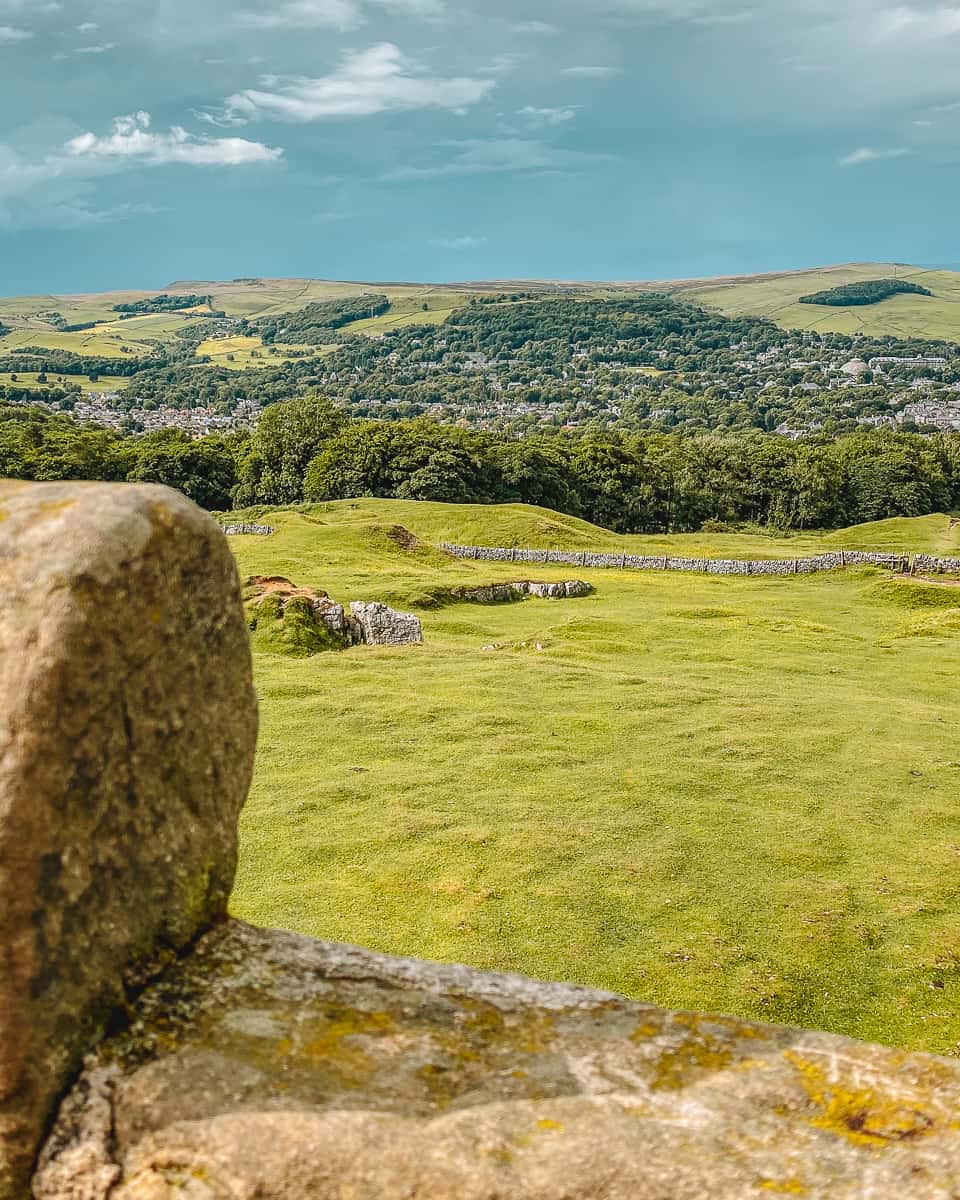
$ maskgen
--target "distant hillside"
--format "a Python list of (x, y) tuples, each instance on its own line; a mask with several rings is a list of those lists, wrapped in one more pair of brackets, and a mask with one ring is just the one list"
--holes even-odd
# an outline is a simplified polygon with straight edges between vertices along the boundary
[[(697, 303), (716, 308), (728, 315), (763, 316), (784, 328), (854, 335), (939, 338), (960, 342), (960, 272), (919, 268), (897, 264), (850, 264), (822, 269), (722, 281), (699, 281), (679, 287), (680, 294)], [(893, 296), (880, 305), (823, 307), (800, 303), (802, 296), (886, 277), (920, 286), (932, 295), (905, 294)]]

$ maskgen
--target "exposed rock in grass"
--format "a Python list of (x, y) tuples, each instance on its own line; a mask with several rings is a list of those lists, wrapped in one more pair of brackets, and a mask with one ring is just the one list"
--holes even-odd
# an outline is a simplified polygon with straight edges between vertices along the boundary
[(324, 591), (297, 586), (284, 577), (251, 576), (244, 581), (243, 595), (254, 644), (257, 648), (269, 652), (286, 654), (296, 657), (307, 657), (326, 650), (342, 649), (362, 641), (362, 632), (356, 621)]
[(362, 633), (362, 641), (369, 645), (398, 645), (419, 644), (423, 642), (422, 626), (419, 618), (411, 614), (400, 613), (384, 604), (375, 602), (369, 603), (357, 601), (351, 603), (351, 613), (358, 623)]
[(535, 596), (541, 598), (558, 599), (583, 597), (592, 593), (593, 586), (583, 581), (574, 580), (554, 583), (549, 582), (521, 581), (483, 585), (478, 587), (457, 588), (453, 593), (453, 597), (458, 600), (477, 603), (507, 603), (529, 596)]
[(421, 621), (415, 616), (398, 612), (381, 603), (352, 602), (349, 614), (323, 591), (297, 586), (284, 577), (252, 576), (245, 581), (243, 593), (254, 643), (257, 649), (299, 657), (308, 657), (325, 650), (343, 649), (356, 644), (379, 645), (419, 644), (423, 641)]

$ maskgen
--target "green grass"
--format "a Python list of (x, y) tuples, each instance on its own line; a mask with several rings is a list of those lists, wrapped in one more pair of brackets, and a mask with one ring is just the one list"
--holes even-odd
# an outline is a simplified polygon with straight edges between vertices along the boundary
[[(423, 608), (426, 645), (407, 649), (362, 648), (303, 659), (256, 653), (262, 725), (256, 778), (243, 818), (240, 874), (232, 908), (243, 918), (381, 949), (600, 985), (663, 1005), (740, 1013), (947, 1053), (960, 1046), (960, 697), (960, 590), (894, 580), (872, 570), (781, 580), (522, 567), (523, 576), (548, 579), (583, 576), (597, 588), (589, 599), (492, 606), (461, 604)], [(797, 554), (825, 545), (947, 550), (959, 541), (948, 517), (938, 516), (782, 541), (726, 534), (626, 539), (538, 509), (357, 501), (274, 514), (275, 536), (231, 539), (242, 573), (283, 574), (341, 599), (388, 599), (407, 608), (446, 587), (517, 577), (515, 566), (451, 561), (428, 544), (441, 538), (497, 544), (677, 548), (679, 552)], [(425, 540), (406, 551), (389, 533), (399, 523)]]
[(277, 345), (275, 354), (265, 347), (260, 337), (237, 336), (205, 340), (196, 348), (196, 356), (209, 358), (213, 365), (232, 370), (263, 369), (291, 361), (288, 351), (295, 349), (313, 351), (328, 351), (336, 347), (293, 346)]
[[(695, 303), (718, 309), (729, 316), (749, 315), (769, 318), (785, 328), (849, 334), (888, 335), (960, 340), (960, 274), (948, 271), (934, 271), (891, 264), (855, 264), (847, 266), (718, 284), (706, 280), (680, 290), (681, 294)], [(845, 284), (882, 277), (898, 277), (930, 289), (934, 296), (898, 295), (874, 305), (836, 308), (799, 304), (799, 296)]]
[[(119, 391), (129, 386), (129, 378), (120, 376), (113, 377), (102, 374), (96, 382), (91, 382), (87, 376), (65, 375), (47, 373), (47, 383), (39, 383), (38, 373), (18, 371), (14, 373), (0, 371), (0, 385), (23, 386), (42, 391), (56, 389), (64, 385), (78, 385), (84, 394)], [(17, 376), (16, 380), (13, 379), (13, 373)]]

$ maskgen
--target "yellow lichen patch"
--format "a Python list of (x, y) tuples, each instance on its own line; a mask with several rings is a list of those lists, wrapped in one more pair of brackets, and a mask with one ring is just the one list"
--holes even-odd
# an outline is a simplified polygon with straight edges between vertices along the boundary
[(799, 1074), (803, 1088), (811, 1102), (820, 1110), (810, 1123), (815, 1127), (835, 1133), (858, 1145), (884, 1148), (894, 1143), (922, 1138), (934, 1130), (934, 1119), (912, 1102), (903, 1101), (869, 1087), (849, 1087), (840, 1082), (832, 1082), (822, 1067), (804, 1058), (794, 1051), (788, 1050), (783, 1055)]
[(544, 1118), (536, 1121), (536, 1129), (540, 1131), (563, 1131), (563, 1124), (550, 1119)]
[(762, 1189), (777, 1194), (785, 1195), (804, 1196), (808, 1194), (808, 1189), (798, 1178), (792, 1177), (787, 1179), (777, 1180), (766, 1178), (758, 1180), (758, 1186)]
[(642, 1042), (654, 1037), (662, 1032), (662, 1026), (653, 1022), (647, 1021), (638, 1026), (630, 1036), (630, 1040), (634, 1042)]
[(734, 1055), (728, 1046), (708, 1036), (700, 1035), (663, 1050), (654, 1062), (654, 1071), (650, 1086), (655, 1089), (680, 1089), (691, 1083), (698, 1075), (725, 1069), (731, 1064)]

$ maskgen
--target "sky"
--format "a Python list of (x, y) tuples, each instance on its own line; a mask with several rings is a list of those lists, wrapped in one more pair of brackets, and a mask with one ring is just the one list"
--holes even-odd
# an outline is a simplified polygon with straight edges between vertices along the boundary
[(0, 0), (0, 295), (162, 287), (175, 280), (260, 276), (443, 282), (488, 278), (671, 279), (867, 260), (944, 264), (958, 262), (957, 196), (960, 172), (960, 7), (926, 0), (393, 0)]

